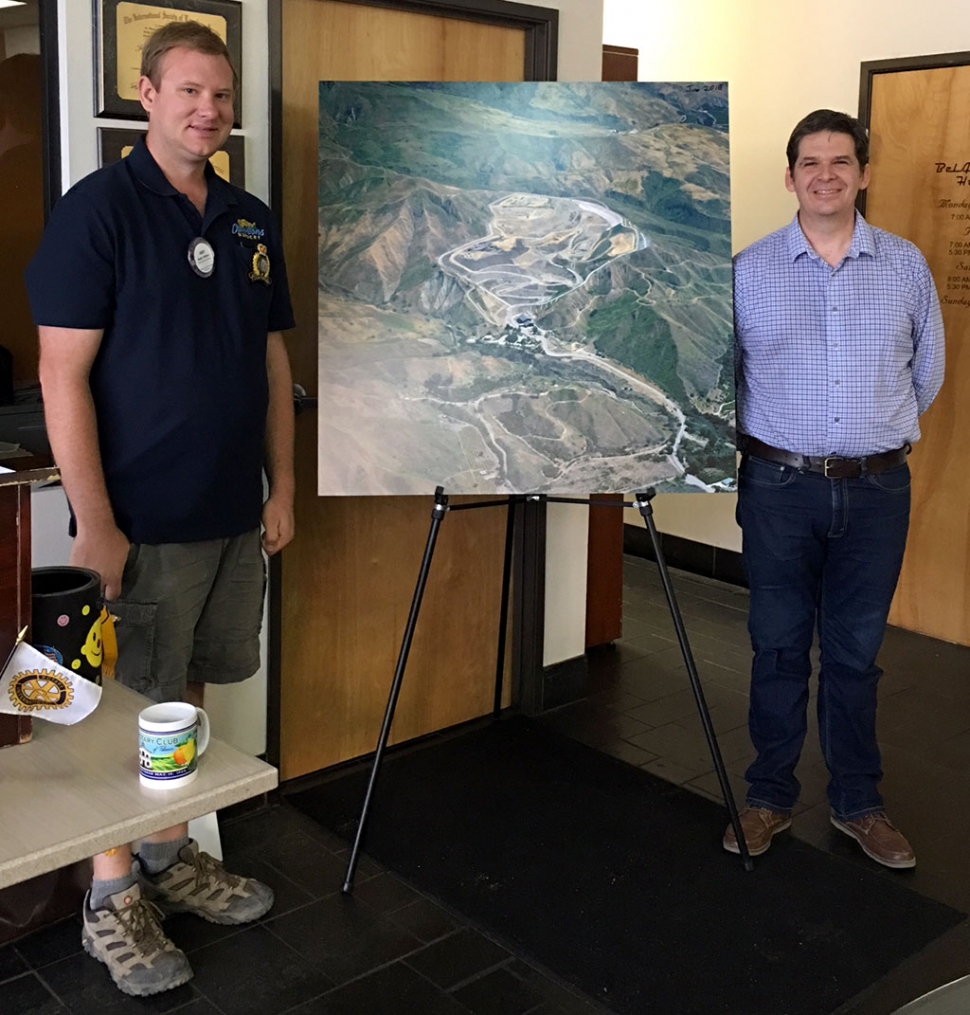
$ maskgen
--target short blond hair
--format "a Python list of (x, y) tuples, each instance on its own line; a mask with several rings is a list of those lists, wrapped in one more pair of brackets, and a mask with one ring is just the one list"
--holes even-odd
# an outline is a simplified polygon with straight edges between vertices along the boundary
[(212, 30), (198, 22), (192, 20), (183, 22), (173, 22), (156, 30), (146, 41), (142, 50), (141, 75), (148, 78), (157, 90), (160, 86), (162, 60), (171, 49), (182, 48), (210, 55), (224, 57), (229, 65), (232, 72), (234, 89), (238, 91), (238, 76), (225, 42)]

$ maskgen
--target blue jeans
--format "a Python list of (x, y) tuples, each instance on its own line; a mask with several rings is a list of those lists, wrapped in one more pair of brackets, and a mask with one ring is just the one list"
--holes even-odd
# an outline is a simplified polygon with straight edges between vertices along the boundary
[(751, 591), (749, 628), (754, 652), (748, 729), (758, 756), (746, 772), (749, 805), (786, 812), (797, 802), (800, 786), (794, 774), (806, 733), (810, 652), (817, 623), (820, 648), (817, 706), (820, 745), (830, 776), (828, 798), (833, 814), (845, 821), (883, 810), (878, 787), (882, 774), (875, 729), (877, 684), (882, 672), (875, 664), (903, 558), (910, 511), (910, 474), (906, 463), (875, 476), (836, 480), (746, 456), (740, 469), (738, 515), (743, 534), (743, 557)]

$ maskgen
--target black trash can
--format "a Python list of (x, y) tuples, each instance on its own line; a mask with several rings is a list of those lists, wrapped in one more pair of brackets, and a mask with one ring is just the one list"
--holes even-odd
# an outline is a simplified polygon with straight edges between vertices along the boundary
[(100, 685), (102, 681), (103, 643), (102, 636), (103, 604), (99, 574), (89, 569), (65, 566), (34, 569), (31, 575), (32, 589), (30, 642), (40, 651), (59, 664), (83, 677)]

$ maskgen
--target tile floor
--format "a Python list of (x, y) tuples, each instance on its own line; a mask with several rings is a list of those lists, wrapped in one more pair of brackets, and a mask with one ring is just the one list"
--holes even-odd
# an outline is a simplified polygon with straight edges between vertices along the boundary
[[(80, 951), (78, 922), (73, 918), (0, 949), (0, 1014), (5, 1015), (179, 1013), (194, 1015), (595, 1015), (603, 1009), (488, 938), (456, 913), (415, 892), (365, 857), (351, 899), (340, 894), (347, 845), (287, 806), (284, 802), (222, 823), (227, 865), (273, 883), (278, 902), (269, 916), (246, 928), (216, 927), (183, 915), (165, 921), (171, 937), (187, 952), (195, 970), (194, 980), (179, 989), (147, 999), (129, 999), (114, 988), (103, 968)], [(882, 876), (904, 878), (912, 889), (968, 912), (970, 901), (970, 650), (891, 629), (884, 644), (879, 726), (886, 776), (883, 788), (891, 814), (912, 839), (920, 857), (917, 870), (903, 873), (876, 868)], [(592, 654), (590, 697), (550, 714), (547, 721), (559, 730), (703, 795), (718, 797), (718, 788), (654, 563), (628, 557), (625, 568), (624, 635), (617, 645)], [(748, 651), (745, 590), (674, 571), (676, 590), (724, 759), (740, 801), (743, 797), (743, 771), (751, 753), (746, 728)], [(970, 972), (970, 920), (916, 955), (837, 1015), (888, 1015), (913, 997)], [(830, 827), (824, 797), (825, 775), (812, 728), (799, 773), (804, 789), (791, 834), (871, 868), (871, 864), (848, 840)]]

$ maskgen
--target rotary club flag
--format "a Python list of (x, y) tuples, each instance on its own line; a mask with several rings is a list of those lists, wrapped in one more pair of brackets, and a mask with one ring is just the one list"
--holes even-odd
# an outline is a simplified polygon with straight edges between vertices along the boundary
[(73, 725), (88, 716), (99, 704), (102, 691), (101, 687), (60, 665), (25, 642), (18, 641), (0, 674), (0, 713), (29, 716), (65, 725)]

